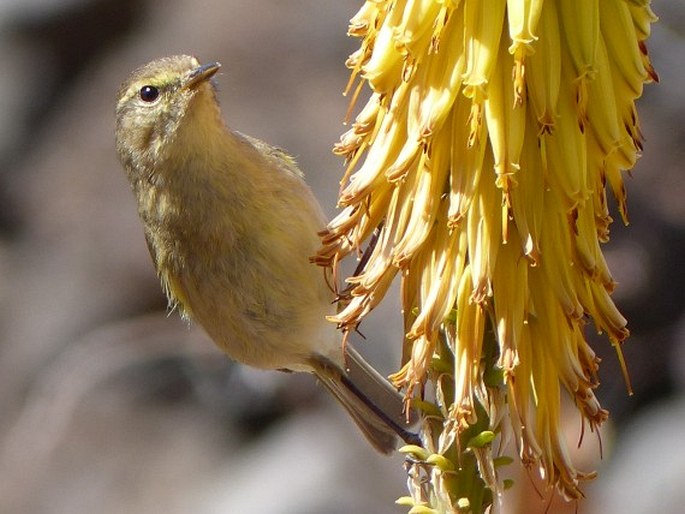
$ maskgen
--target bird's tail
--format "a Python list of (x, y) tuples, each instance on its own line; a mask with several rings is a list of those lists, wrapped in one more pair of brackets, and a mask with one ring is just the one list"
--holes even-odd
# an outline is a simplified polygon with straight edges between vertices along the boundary
[(347, 411), (372, 445), (379, 451), (385, 454), (392, 453), (396, 448), (398, 437), (411, 444), (420, 444), (418, 436), (410, 431), (404, 408), (404, 399), (391, 384), (368, 363), (348, 344), (346, 346), (344, 371), (334, 364), (322, 358), (315, 359), (313, 363), (314, 373), (327, 390), (334, 396)]

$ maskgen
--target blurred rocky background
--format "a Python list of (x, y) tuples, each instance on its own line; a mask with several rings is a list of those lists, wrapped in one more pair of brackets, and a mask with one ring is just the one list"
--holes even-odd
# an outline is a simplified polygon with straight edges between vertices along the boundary
[[(405, 493), (402, 459), (376, 456), (341, 410), (322, 394), (311, 377), (253, 371), (229, 362), (196, 330), (169, 316), (145, 247), (132, 196), (113, 149), (114, 101), (119, 84), (135, 66), (162, 55), (191, 52), (204, 61), (221, 60), (220, 99), (230, 126), (290, 150), (297, 158), (329, 215), (333, 215), (342, 163), (329, 151), (341, 132), (347, 101), (340, 95), (348, 76), (342, 62), (357, 44), (345, 36), (347, 22), (361, 1), (279, 0), (169, 0), (165, 2), (118, 0), (1, 0), (0, 5), (0, 425), (0, 512), (17, 514), (130, 513), (212, 513), (316, 514), (404, 512), (393, 500)], [(685, 316), (685, 175), (685, 4), (658, 0), (652, 4), (661, 18), (648, 45), (662, 84), (648, 86), (639, 105), (646, 151), (628, 182), (631, 227), (614, 224), (607, 255), (619, 286), (614, 296), (629, 319), (632, 336), (624, 348), (636, 395), (628, 398), (612, 349), (599, 337), (594, 347), (604, 357), (599, 395), (612, 412), (612, 424), (602, 431), (603, 461), (598, 461), (597, 443), (578, 457), (601, 475), (586, 487), (588, 499), (570, 512), (676, 512), (685, 501)], [(362, 328), (368, 340), (357, 345), (385, 373), (397, 366), (400, 328), (392, 300)], [(512, 500), (507, 512), (543, 512), (548, 503), (524, 473), (516, 480), (525, 487)], [(569, 438), (579, 437), (576, 420), (569, 422)], [(564, 507), (557, 499), (548, 512), (561, 512)]]

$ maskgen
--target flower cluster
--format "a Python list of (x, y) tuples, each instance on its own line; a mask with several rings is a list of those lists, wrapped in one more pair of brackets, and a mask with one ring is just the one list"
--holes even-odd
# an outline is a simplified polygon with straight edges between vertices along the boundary
[[(606, 186), (615, 195), (621, 216), (628, 221), (623, 172), (633, 167), (643, 144), (634, 103), (646, 81), (657, 80), (644, 43), (656, 18), (644, 0), (368, 0), (350, 22), (349, 35), (361, 38), (361, 46), (346, 62), (352, 73), (348, 89), (354, 104), (367, 83), (371, 96), (334, 149), (348, 164), (338, 201), (341, 211), (323, 233), (318, 264), (333, 267), (348, 254), (365, 253), (357, 273), (349, 278), (343, 307), (335, 320), (345, 330), (354, 329), (383, 298), (393, 280), (399, 275), (406, 332), (403, 365), (391, 378), (415, 403), (432, 383), (440, 421), (440, 432), (426, 439), (426, 448), (436, 455), (446, 455), (484, 415), (493, 433), (500, 433), (504, 419), (512, 429), (522, 462), (539, 468), (546, 480), (568, 498), (580, 498), (579, 482), (585, 475), (573, 467), (559, 424), (562, 388), (567, 391), (592, 430), (608, 417), (595, 396), (598, 362), (583, 333), (590, 318), (620, 352), (620, 344), (628, 335), (626, 321), (609, 297), (615, 285), (600, 247), (610, 236)], [(485, 379), (492, 370), (500, 372), (499, 394)], [(492, 364), (485, 359), (488, 336), (496, 342)], [(491, 489), (497, 480), (484, 477)], [(480, 475), (487, 475), (481, 458)], [(445, 501), (455, 505), (454, 494)]]

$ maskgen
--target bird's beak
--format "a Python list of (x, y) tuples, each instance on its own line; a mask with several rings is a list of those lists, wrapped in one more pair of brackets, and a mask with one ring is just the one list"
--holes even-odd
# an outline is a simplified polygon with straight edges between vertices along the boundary
[(205, 64), (195, 69), (189, 74), (183, 87), (185, 89), (194, 89), (198, 85), (210, 79), (218, 71), (221, 66), (220, 62), (214, 62)]

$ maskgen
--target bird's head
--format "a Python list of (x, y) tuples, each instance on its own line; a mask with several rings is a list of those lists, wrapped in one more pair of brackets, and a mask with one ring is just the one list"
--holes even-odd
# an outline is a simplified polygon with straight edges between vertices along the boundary
[(172, 145), (177, 144), (180, 127), (192, 124), (188, 119), (199, 112), (209, 109), (211, 117), (218, 113), (214, 84), (211, 79), (221, 66), (218, 62), (201, 65), (195, 57), (183, 55), (158, 59), (136, 69), (120, 87), (116, 109), (116, 144), (120, 159), (130, 173), (146, 171), (151, 174), (156, 164), (164, 161)]

